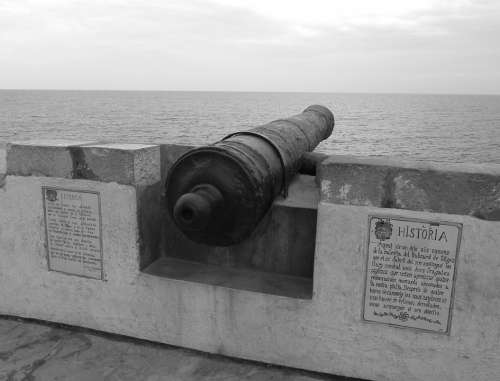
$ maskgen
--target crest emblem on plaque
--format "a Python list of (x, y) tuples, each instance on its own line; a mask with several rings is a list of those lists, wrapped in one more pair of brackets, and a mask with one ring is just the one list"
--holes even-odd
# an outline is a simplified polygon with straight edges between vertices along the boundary
[(47, 189), (46, 192), (46, 199), (49, 201), (57, 201), (57, 191), (55, 190)]
[(377, 239), (381, 240), (385, 240), (390, 239), (390, 238), (392, 234), (392, 229), (393, 225), (391, 224), (389, 220), (380, 220), (375, 223), (375, 235)]

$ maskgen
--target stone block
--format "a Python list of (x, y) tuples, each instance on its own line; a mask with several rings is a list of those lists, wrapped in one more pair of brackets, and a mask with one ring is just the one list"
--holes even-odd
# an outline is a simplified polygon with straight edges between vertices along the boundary
[(113, 143), (101, 143), (69, 148), (75, 163), (75, 178), (93, 180), (103, 182), (115, 182), (120, 184), (131, 185), (135, 187), (136, 193), (137, 214), (139, 237), (139, 258), (140, 268), (147, 266), (160, 255), (160, 250), (162, 217), (160, 206), (163, 188), (160, 182), (161, 177), (160, 168), (160, 146), (147, 144)]
[(360, 205), (454, 214), (470, 215), (487, 220), (500, 220), (500, 165), (494, 164), (483, 165), (430, 163), (405, 161), (397, 162), (391, 159), (348, 157), (350, 156), (332, 156), (320, 165), (319, 176), (322, 201), (347, 205)]
[(83, 141), (51, 140), (30, 140), (32, 141), (14, 142), (7, 146), (7, 174), (11, 175), (28, 176), (39, 176), (69, 178), (73, 178), (74, 172), (73, 159), (69, 149), (70, 147), (85, 144), (92, 143)]
[(121, 184), (140, 185), (150, 185), (160, 181), (160, 150), (158, 145), (133, 144), (101, 143), (79, 141), (51, 140), (45, 141), (37, 140), (9, 144), (7, 150), (7, 171), (8, 175), (31, 176), (40, 176), (92, 180), (106, 182), (116, 182)]
[[(89, 180), (108, 183), (114, 182), (135, 187), (140, 251), (139, 259), (141, 267), (147, 266), (159, 255), (161, 216), (160, 207), (162, 188), (160, 184), (160, 147), (156, 145), (145, 144), (80, 142), (60, 140), (45, 141), (35, 140), (26, 142), (13, 143), (9, 145), (7, 163), (8, 175), (27, 176), (41, 176), (82, 180)], [(4, 176), (0, 176), (0, 187), (5, 183)]]
[(116, 182), (121, 184), (140, 185), (150, 185), (160, 181), (160, 147), (157, 145), (135, 144), (124, 143), (120, 144), (114, 143), (101, 143), (75, 147), (71, 147), (70, 151), (75, 161), (75, 178), (95, 180), (106, 182)]
[(488, 220), (500, 220), (500, 170), (498, 175), (487, 173), (450, 172), (445, 169), (440, 171), (430, 170), (398, 170), (392, 178), (393, 202), (395, 208), (436, 212), (442, 212), (454, 214), (472, 215), (476, 217)]
[(389, 167), (385, 166), (373, 166), (358, 158), (346, 156), (331, 156), (320, 164), (318, 168), (317, 180), (320, 185), (321, 199), (327, 202), (349, 205), (382, 206), (388, 204), (386, 184), (389, 173)]

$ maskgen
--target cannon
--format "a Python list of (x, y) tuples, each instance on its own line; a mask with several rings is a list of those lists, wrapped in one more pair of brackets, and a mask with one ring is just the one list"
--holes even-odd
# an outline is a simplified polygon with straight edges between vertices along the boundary
[(167, 211), (177, 226), (190, 240), (200, 243), (218, 246), (227, 246), (239, 243), (249, 236), (269, 209), (276, 197), (281, 194), (286, 197), (288, 186), (301, 164), (301, 159), (304, 153), (312, 151), (323, 140), (331, 135), (334, 125), (334, 117), (331, 111), (324, 106), (314, 105), (308, 107), (300, 114), (284, 119), (276, 120), (264, 125), (245, 131), (233, 133), (213, 144), (192, 149), (180, 157), (171, 167), (167, 175), (166, 186)]

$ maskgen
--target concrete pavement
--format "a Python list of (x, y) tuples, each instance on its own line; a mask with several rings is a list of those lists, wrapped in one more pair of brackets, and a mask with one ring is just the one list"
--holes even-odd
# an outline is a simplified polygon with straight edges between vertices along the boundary
[(211, 355), (166, 345), (152, 343), (125, 337), (66, 327), (58, 325), (0, 316), (0, 380), (11, 381), (50, 381), (61, 380), (84, 381), (114, 380), (181, 381), (203, 380), (218, 381), (257, 381), (272, 380), (303, 381), (324, 380), (341, 381), (354, 380), (341, 377), (334, 377), (247, 361), (235, 360), (223, 356)]

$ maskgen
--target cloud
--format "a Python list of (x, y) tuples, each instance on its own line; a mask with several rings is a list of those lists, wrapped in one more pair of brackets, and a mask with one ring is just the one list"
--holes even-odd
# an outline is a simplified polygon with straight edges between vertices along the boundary
[(366, 91), (491, 92), (499, 88), (500, 49), (495, 39), (500, 33), (500, 4), (494, 1), (468, 0), (422, 0), (418, 1), (388, 0), (351, 0), (347, 1), (309, 0), (305, 2), (277, 0), (172, 0), (166, 1), (112, 0), (108, 1), (28, 0), (0, 0), (0, 87), (170, 89)]

